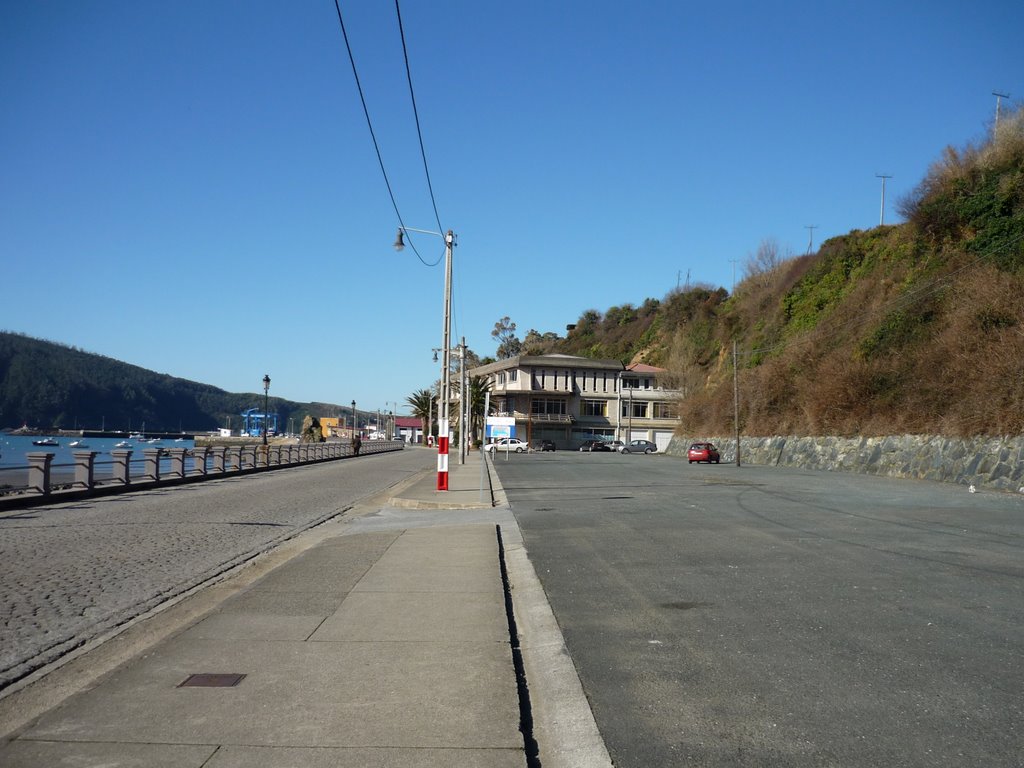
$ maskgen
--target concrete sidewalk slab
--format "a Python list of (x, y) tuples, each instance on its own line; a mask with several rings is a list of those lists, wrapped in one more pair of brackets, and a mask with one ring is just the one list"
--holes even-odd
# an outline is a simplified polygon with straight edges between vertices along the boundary
[(354, 592), (346, 600), (342, 607), (318, 627), (309, 639), (316, 641), (370, 642), (375, 641), (408, 642), (481, 642), (500, 643), (508, 640), (504, 610), (490, 593), (466, 593), (442, 595), (420, 593)]
[[(504, 502), (495, 491), (496, 478), (492, 472), (489, 461), (482, 459), (479, 451), (471, 451), (465, 458), (465, 464), (459, 464), (457, 455), (452, 455), (449, 462), (448, 491), (437, 491), (437, 471), (428, 472), (390, 499), (388, 504), (396, 508), (452, 510), (489, 508)], [(482, 469), (480, 461), (486, 461)]]
[[(525, 762), (494, 525), (361, 533), (331, 538), (281, 565), (194, 625), (128, 663), (42, 717), (0, 751), (0, 763), (7, 768), (46, 765), (174, 766), (184, 768), (359, 766), (523, 766)], [(235, 687), (178, 687), (196, 673), (234, 673), (246, 675)]]
[[(511, 675), (507, 648), (495, 643), (244, 642), (183, 639), (173, 642), (104, 682), (100, 687), (46, 716), (22, 739), (74, 742), (107, 742), (129, 744), (288, 746), (293, 747), (355, 746), (366, 747), (522, 749), (522, 738), (512, 725), (518, 721), (518, 704), (494, 689), (496, 680)], [(191, 673), (240, 672), (247, 675), (236, 688), (178, 688)]]

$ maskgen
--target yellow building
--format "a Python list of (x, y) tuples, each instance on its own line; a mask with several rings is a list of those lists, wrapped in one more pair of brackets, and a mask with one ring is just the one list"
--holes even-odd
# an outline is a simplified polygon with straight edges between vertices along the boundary
[(319, 419), (322, 434), (325, 439), (333, 437), (339, 437), (344, 434), (347, 435), (349, 431), (345, 426), (343, 417), (327, 417), (321, 416)]

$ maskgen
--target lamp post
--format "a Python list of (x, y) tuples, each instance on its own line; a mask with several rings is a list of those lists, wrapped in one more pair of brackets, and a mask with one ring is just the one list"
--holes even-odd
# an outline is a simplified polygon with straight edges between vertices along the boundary
[(356, 412), (356, 401), (352, 399), (351, 403), (352, 417), (352, 423), (351, 438), (354, 443), (356, 435), (356, 427), (357, 423)]
[(263, 432), (263, 445), (267, 446), (268, 442), (267, 435), (269, 423), (268, 402), (268, 396), (271, 380), (268, 373), (263, 378), (263, 383), (265, 392), (264, 405)]
[(626, 440), (624, 441), (627, 445), (632, 439), (632, 428), (633, 404), (632, 387), (630, 387), (628, 391), (629, 398), (628, 405), (628, 420)]
[(442, 355), (442, 369), (441, 402), (438, 418), (438, 436), (437, 491), (448, 491), (449, 414), (450, 388), (450, 346), (452, 259), (455, 236), (452, 230), (443, 235), (437, 232), (399, 226), (394, 246), (397, 251), (404, 249), (404, 232), (417, 232), (442, 237), (445, 242), (445, 274)]

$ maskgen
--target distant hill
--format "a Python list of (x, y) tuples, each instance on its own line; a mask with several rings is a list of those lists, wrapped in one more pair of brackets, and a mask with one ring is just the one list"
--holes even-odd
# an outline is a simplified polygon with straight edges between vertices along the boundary
[[(263, 409), (263, 393), (229, 393), (215, 387), (154, 372), (106, 357), (64, 345), (7, 332), (0, 332), (0, 428), (79, 429), (138, 430), (145, 426), (146, 432), (204, 432), (231, 424), (235, 431), (240, 427), (240, 412), (253, 407)], [(306, 415), (331, 416), (350, 413), (351, 409), (324, 403), (298, 403), (276, 397), (269, 397), (269, 408), (280, 415), (282, 429), (286, 429), (291, 418), (297, 430)]]
[(875, 435), (907, 433), (964, 436), (1021, 434), (1024, 430), (1024, 110), (999, 121), (999, 133), (978, 146), (946, 150), (915, 190), (898, 204), (906, 223), (850, 233), (824, 242), (817, 253), (787, 258), (768, 240), (749, 259), (744, 277), (731, 297), (726, 289), (702, 285), (673, 290), (664, 299), (585, 312), (565, 336), (530, 330), (521, 341), (523, 354), (557, 352), (648, 363), (668, 368), (672, 382), (685, 394), (678, 408), (687, 434), (730, 434), (734, 423), (733, 342), (737, 351), (741, 429), (747, 434)]

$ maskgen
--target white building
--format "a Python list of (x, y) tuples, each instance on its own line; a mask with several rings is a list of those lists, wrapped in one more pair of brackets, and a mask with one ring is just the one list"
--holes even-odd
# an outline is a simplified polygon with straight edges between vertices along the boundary
[(517, 356), (472, 369), (470, 376), (486, 376), (491, 384), (492, 413), (515, 418), (515, 436), (534, 445), (545, 439), (552, 440), (559, 449), (574, 449), (588, 439), (623, 440), (646, 439), (656, 443), (661, 451), (666, 446), (678, 422), (675, 406), (680, 393), (662, 387), (658, 380), (665, 370), (645, 365), (624, 366), (617, 360), (599, 360), (575, 356), (554, 355)]

